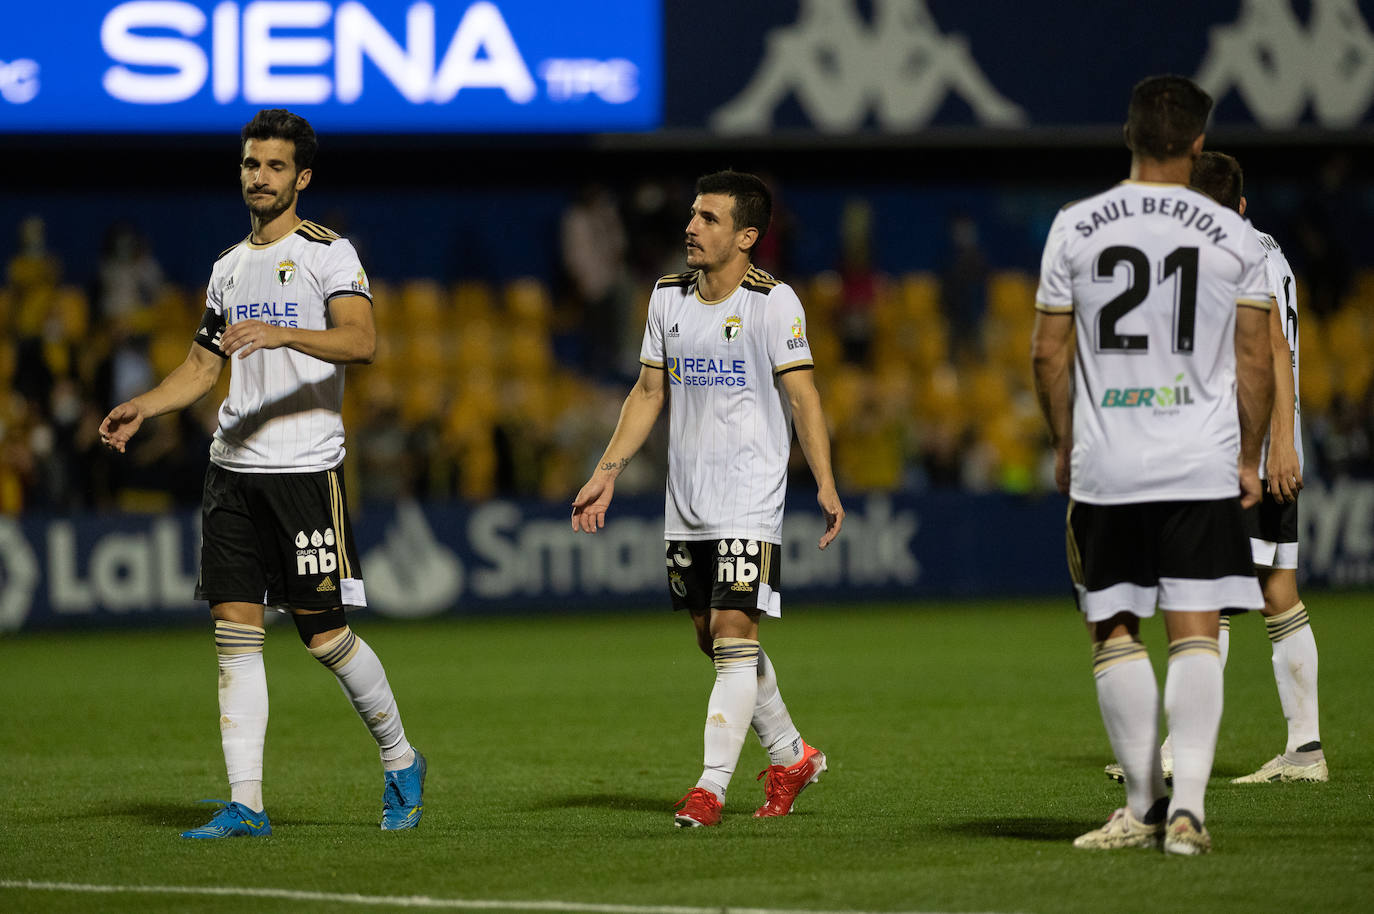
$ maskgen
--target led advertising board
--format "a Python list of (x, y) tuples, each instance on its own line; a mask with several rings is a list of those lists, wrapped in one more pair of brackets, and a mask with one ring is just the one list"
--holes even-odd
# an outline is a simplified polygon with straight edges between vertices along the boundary
[(114, 133), (209, 132), (237, 128), (262, 107), (288, 107), (331, 132), (591, 132), (648, 130), (660, 125), (662, 108), (661, 13), (659, 4), (635, 0), (439, 0), (432, 2), (397, 0), (128, 0), (122, 3), (46, 0), (8, 7), (0, 37), (0, 132)]

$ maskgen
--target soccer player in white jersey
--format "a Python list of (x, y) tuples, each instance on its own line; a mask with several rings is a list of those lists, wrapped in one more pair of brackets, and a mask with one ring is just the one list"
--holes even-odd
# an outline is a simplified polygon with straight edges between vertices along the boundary
[[(1273, 412), (1262, 451), (1259, 473), (1265, 489), (1260, 503), (1245, 510), (1245, 518), (1265, 604), (1262, 612), (1272, 647), (1272, 663), (1288, 733), (1285, 751), (1251, 774), (1233, 779), (1233, 783), (1270, 783), (1284, 781), (1326, 781), (1330, 776), (1320, 741), (1318, 706), (1318, 655), (1306, 608), (1297, 591), (1298, 519), (1297, 498), (1303, 484), (1303, 457), (1300, 428), (1297, 296), (1294, 274), (1275, 239), (1253, 228), (1265, 250), (1270, 287), (1274, 303), (1269, 320), (1275, 379)], [(1244, 216), (1247, 210), (1241, 166), (1234, 157), (1219, 152), (1205, 151), (1194, 164), (1190, 185)], [(1227, 661), (1231, 615), (1220, 619), (1219, 646), (1223, 668)], [(1172, 777), (1172, 740), (1167, 737), (1160, 750), (1166, 780)], [(1115, 763), (1106, 768), (1109, 777), (1122, 780), (1121, 765)]]
[[(1260, 500), (1259, 455), (1274, 391), (1267, 323), (1271, 304), (1263, 248), (1241, 216), (1187, 186), (1213, 102), (1186, 77), (1162, 76), (1144, 80), (1133, 89), (1124, 138), (1132, 153), (1130, 181), (1061, 209), (1050, 230), (1043, 257), (1033, 340), (1034, 381), (1056, 454), (1056, 480), (1071, 498), (1068, 522), (1069, 566), (1093, 645), (1093, 669), (1100, 709), (1112, 747), (1125, 772), (1127, 803), (1102, 826), (1075, 839), (1081, 848), (1160, 846), (1168, 853), (1199, 854), (1211, 849), (1203, 805), (1222, 708), (1222, 671), (1218, 643), (1220, 609), (1261, 609), (1242, 510)], [(1157, 606), (1163, 611), (1170, 652), (1163, 700), (1174, 742), (1174, 790), (1171, 798), (1164, 782), (1158, 748), (1159, 689), (1138, 628)]]
[[(1270, 235), (1255, 230), (1267, 254), (1268, 273), (1275, 303), (1269, 324), (1275, 380), (1275, 399), (1259, 470), (1265, 485), (1261, 503), (1246, 511), (1247, 528), (1264, 598), (1263, 618), (1272, 647), (1272, 661), (1281, 707), (1287, 722), (1287, 742), (1284, 751), (1251, 774), (1233, 779), (1233, 783), (1249, 784), (1288, 781), (1328, 781), (1329, 773), (1320, 738), (1318, 706), (1318, 653), (1307, 610), (1297, 590), (1298, 522), (1298, 495), (1303, 486), (1303, 459), (1299, 405), (1298, 312), (1296, 280), (1280, 247)], [(1204, 152), (1194, 167), (1191, 184), (1244, 216), (1247, 207), (1241, 166), (1233, 157), (1217, 152)]]
[(712, 659), (717, 672), (706, 715), (703, 774), (676, 806), (675, 824), (681, 828), (719, 824), (726, 791), (751, 726), (769, 755), (764, 804), (753, 813), (758, 818), (788, 815), (798, 794), (826, 769), (825, 755), (804, 742), (779, 693), (775, 670), (759, 643), (759, 618), (780, 615), (780, 552), (786, 478), (793, 426), (816, 482), (826, 528), (818, 543), (824, 550), (840, 532), (844, 511), (833, 480), (827, 426), (815, 385), (804, 311), (793, 289), (751, 264), (751, 253), (770, 224), (772, 198), (765, 184), (753, 175), (724, 171), (700, 178), (685, 237), (688, 272), (661, 278), (652, 293), (640, 358), (641, 370), (598, 467), (573, 500), (572, 528), (592, 534), (604, 526), (616, 479), (646, 440), (665, 402), (670, 402), (670, 455), (665, 508), (666, 567), (673, 608), (689, 610), (700, 649)]
[(102, 442), (121, 453), (146, 419), (190, 406), (214, 387), (226, 362), (232, 361), (229, 394), (220, 409), (204, 488), (202, 556), (196, 596), (210, 603), (219, 669), (219, 719), (231, 797), (206, 825), (181, 833), (186, 839), (268, 835), (272, 831), (262, 798), (263, 750), (269, 714), (263, 653), (265, 606), (289, 612), (308, 651), (332, 672), (379, 745), (384, 775), (382, 829), (409, 829), (420, 823), (426, 762), (407, 740), (391, 687), (376, 653), (349, 629), (343, 608), (366, 605), (339, 469), (344, 455), (341, 409), (345, 365), (371, 362), (376, 348), (369, 282), (349, 241), (296, 215), (298, 195), (310, 182), (317, 139), (307, 121), (283, 109), (261, 110), (241, 131), (240, 184), (251, 222), (251, 234), (221, 254), (212, 270), (203, 319), (186, 360), (153, 389), (113, 408), (101, 424)]

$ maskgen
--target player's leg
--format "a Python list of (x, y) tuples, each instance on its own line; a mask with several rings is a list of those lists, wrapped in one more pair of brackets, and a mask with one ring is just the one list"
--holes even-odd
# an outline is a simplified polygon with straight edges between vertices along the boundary
[(211, 465), (206, 476), (202, 518), (201, 570), (195, 595), (211, 604), (218, 672), (218, 713), (222, 747), (230, 790), (230, 801), (204, 826), (181, 833), (186, 838), (216, 838), (271, 834), (262, 796), (264, 743), (268, 719), (268, 699), (263, 652), (265, 637), (262, 597), (266, 589), (266, 574), (245, 497), (243, 476)]
[(1093, 649), (1093, 676), (1103, 723), (1113, 750), (1122, 767), (1126, 788), (1126, 807), (1116, 811), (1104, 826), (1077, 838), (1074, 846), (1089, 849), (1159, 846), (1168, 796), (1158, 762), (1158, 686), (1145, 647), (1139, 638), (1139, 618), (1154, 613), (1155, 588), (1143, 582), (1153, 575), (1154, 555), (1142, 544), (1141, 532), (1150, 522), (1147, 510), (1139, 506), (1099, 506), (1074, 503), (1070, 508), (1067, 533), (1068, 559), (1078, 605), (1084, 615)]
[(334, 674), (342, 690), (378, 745), (384, 774), (384, 789), (382, 827), (388, 831), (418, 826), (423, 810), (422, 794), (427, 762), (408, 742), (394, 694), (382, 664), (374, 650), (348, 626), (341, 607), (325, 611), (295, 612), (293, 618), (302, 641), (313, 656)]
[(265, 640), (264, 609), (261, 604), (231, 602), (216, 604), (211, 611), (215, 624), (215, 640), (218, 665), (218, 699), (222, 747), (230, 789), (230, 801), (256, 813), (263, 813), (263, 759), (269, 708), (263, 649)]
[(422, 796), (426, 762), (408, 742), (394, 694), (383, 666), (375, 651), (347, 625), (343, 607), (367, 605), (341, 477), (334, 469), (318, 473), (290, 474), (262, 480), (262, 498), (255, 506), (270, 522), (269, 535), (281, 560), (278, 579), (269, 595), (269, 602), (290, 605), (300, 638), (312, 655), (335, 676), (341, 688), (378, 745), (384, 774), (382, 829), (392, 830), (417, 826), (423, 810)]
[(716, 677), (709, 697), (704, 736), (704, 768), (697, 786), (711, 791), (722, 802), (736, 766), (753, 717), (758, 687), (757, 673), (760, 651), (758, 636), (758, 614), (738, 609), (711, 609), (710, 628)]
[(1205, 826), (1205, 794), (1213, 763), (1223, 703), (1222, 666), (1218, 641), (1221, 608), (1259, 609), (1263, 603), (1254, 571), (1238, 497), (1212, 501), (1178, 502), (1166, 504), (1159, 531), (1160, 602), (1170, 643), (1164, 700), (1173, 747), (1173, 795), (1163, 849), (1169, 853), (1198, 854), (1210, 851), (1211, 842)]
[[(688, 610), (699, 649), (715, 664), (715, 646), (711, 626), (710, 598), (713, 585), (713, 559), (716, 543), (712, 541), (665, 541), (665, 548), (668, 580), (673, 610)], [(725, 784), (704, 784), (704, 776), (675, 805), (674, 823), (679, 827), (713, 826), (720, 823)], [(708, 744), (712, 729), (709, 720), (705, 728)]]
[(1173, 798), (1169, 809), (1170, 817), (1186, 812), (1192, 816), (1198, 830), (1205, 821), (1205, 788), (1212, 769), (1223, 701), (1222, 674), (1217, 638), (1219, 614), (1215, 611), (1166, 611), (1164, 615), (1169, 644), (1169, 657), (1164, 693), (1164, 703), (1173, 749)]
[[(1229, 651), (1230, 630), (1232, 615), (1228, 612), (1223, 612), (1219, 619), (1218, 634), (1218, 651), (1223, 672), (1227, 662)], [(1160, 747), (1161, 764), (1166, 784), (1172, 785), (1173, 777), (1173, 746), (1171, 734), (1166, 736)]]
[(1288, 732), (1285, 750), (1252, 774), (1233, 780), (1237, 783), (1265, 783), (1277, 781), (1327, 781), (1329, 774), (1321, 745), (1318, 721), (1318, 655), (1306, 608), (1298, 593), (1296, 579), (1298, 552), (1297, 532), (1298, 502), (1280, 503), (1267, 491), (1261, 503), (1248, 511), (1246, 517), (1254, 561), (1259, 574), (1264, 597), (1265, 626), (1272, 646), (1272, 665)]

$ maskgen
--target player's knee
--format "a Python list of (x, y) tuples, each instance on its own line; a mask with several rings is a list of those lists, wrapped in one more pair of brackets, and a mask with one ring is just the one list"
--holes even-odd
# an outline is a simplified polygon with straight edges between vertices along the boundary
[(323, 641), (332, 640), (338, 632), (346, 627), (345, 612), (340, 606), (326, 611), (314, 613), (293, 613), (292, 618), (299, 636), (306, 647), (310, 648), (317, 636), (328, 635)]

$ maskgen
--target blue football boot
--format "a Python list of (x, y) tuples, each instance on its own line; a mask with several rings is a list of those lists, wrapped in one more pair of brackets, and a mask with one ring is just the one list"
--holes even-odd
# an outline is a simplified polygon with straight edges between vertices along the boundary
[(382, 830), (397, 830), (414, 828), (419, 824), (423, 809), (423, 790), (427, 767), (425, 758), (416, 750), (413, 763), (404, 769), (385, 772), (384, 807), (380, 826)]
[(267, 812), (255, 812), (241, 803), (218, 800), (203, 801), (224, 804), (206, 825), (180, 833), (182, 838), (199, 839), (216, 839), (221, 838), (271, 835), (272, 832)]

